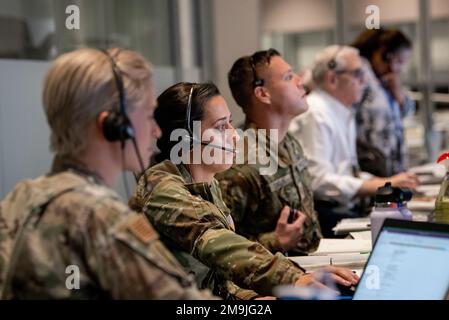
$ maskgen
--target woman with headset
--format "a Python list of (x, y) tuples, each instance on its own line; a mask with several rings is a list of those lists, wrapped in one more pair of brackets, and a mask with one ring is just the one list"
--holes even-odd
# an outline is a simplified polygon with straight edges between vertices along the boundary
[[(313, 274), (305, 274), (303, 270), (280, 253), (273, 254), (260, 244), (249, 240), (235, 233), (235, 228), (231, 215), (222, 198), (218, 183), (213, 176), (218, 173), (228, 169), (232, 164), (235, 146), (238, 137), (233, 127), (231, 114), (224, 99), (215, 85), (210, 83), (196, 84), (183, 82), (176, 84), (165, 90), (157, 99), (158, 107), (155, 113), (155, 117), (163, 132), (157, 143), (160, 153), (156, 157), (158, 164), (146, 170), (145, 175), (140, 180), (134, 195), (130, 201), (130, 206), (137, 211), (143, 211), (158, 231), (164, 242), (188, 271), (194, 274), (200, 287), (209, 288), (216, 294), (224, 298), (250, 299), (273, 294), (272, 290), (275, 286), (284, 284), (301, 286), (313, 284), (317, 284)], [(338, 283), (348, 286), (357, 283), (358, 279), (350, 270), (334, 267), (326, 268)], [(152, 191), (145, 188), (145, 177), (152, 187)]]
[(132, 211), (111, 188), (123, 170), (142, 171), (152, 152), (151, 146), (160, 135), (160, 130), (152, 117), (155, 108), (154, 89), (151, 67), (140, 54), (127, 50), (113, 49), (104, 52), (94, 49), (81, 49), (62, 55), (53, 62), (45, 79), (43, 97), (44, 109), (51, 132), (51, 148), (55, 155), (51, 172), (36, 179), (21, 181), (0, 204), (0, 295), (4, 298), (27, 299), (71, 299), (120, 298), (179, 299), (207, 299), (213, 297), (208, 291), (199, 291), (194, 282), (159, 240), (158, 235), (145, 217)]
[(359, 162), (362, 170), (381, 177), (388, 177), (407, 170), (407, 150), (404, 139), (403, 117), (413, 113), (415, 109), (414, 101), (407, 94), (403, 87), (400, 77), (405, 64), (411, 58), (412, 48), (411, 41), (400, 31), (396, 29), (380, 29), (378, 30), (367, 30), (359, 35), (352, 45), (359, 50), (363, 60), (366, 77), (366, 88), (363, 98), (356, 108), (357, 134), (357, 143)]

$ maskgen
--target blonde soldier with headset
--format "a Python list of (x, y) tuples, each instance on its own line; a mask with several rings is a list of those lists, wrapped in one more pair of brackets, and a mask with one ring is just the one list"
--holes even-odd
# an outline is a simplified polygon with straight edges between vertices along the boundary
[[(178, 83), (165, 90), (158, 98), (158, 108), (155, 112), (155, 117), (162, 130), (162, 135), (157, 144), (161, 152), (156, 158), (160, 163), (146, 170), (129, 205), (137, 211), (143, 211), (161, 235), (161, 238), (186, 268), (196, 276), (197, 281), (202, 288), (210, 288), (216, 294), (224, 298), (252, 299), (261, 296), (272, 295), (272, 290), (275, 286), (285, 284), (303, 286), (315, 283), (314, 274), (304, 274), (303, 270), (280, 253), (272, 254), (263, 246), (235, 233), (235, 228), (231, 213), (224, 203), (215, 175), (229, 168), (232, 164), (237, 136), (232, 124), (232, 118), (226, 102), (215, 85), (210, 83), (197, 84), (189, 83)], [(338, 282), (344, 285), (354, 284), (359, 280), (351, 271), (343, 268), (330, 267), (328, 270)], [(145, 177), (154, 188), (150, 191), (145, 188)], [(201, 154), (199, 159), (195, 159), (196, 152)], [(199, 123), (201, 128), (194, 129)], [(183, 140), (174, 139), (175, 135)]]
[(213, 298), (208, 291), (199, 291), (191, 279), (158, 239), (157, 233), (143, 215), (132, 212), (111, 187), (122, 170), (141, 171), (146, 164), (152, 151), (151, 146), (160, 135), (160, 130), (153, 118), (155, 102), (151, 67), (140, 54), (127, 50), (113, 49), (104, 52), (94, 49), (81, 49), (61, 56), (52, 64), (45, 81), (43, 97), (45, 111), (51, 131), (51, 148), (56, 153), (51, 172), (36, 179), (20, 182), (0, 205), (0, 288), (3, 298), (32, 299), (86, 299), (99, 298), (200, 299)]

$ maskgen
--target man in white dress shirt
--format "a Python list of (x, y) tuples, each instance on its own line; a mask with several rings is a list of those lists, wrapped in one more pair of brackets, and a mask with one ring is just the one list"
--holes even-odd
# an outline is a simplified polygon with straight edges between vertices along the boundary
[(316, 88), (308, 97), (309, 111), (295, 119), (290, 126), (290, 131), (300, 140), (309, 161), (309, 170), (312, 177), (312, 189), (314, 193), (315, 201), (324, 237), (333, 236), (331, 229), (337, 222), (343, 218), (360, 216), (364, 214), (359, 202), (360, 198), (375, 195), (377, 189), (390, 180), (394, 186), (414, 189), (417, 185), (417, 179), (415, 175), (410, 173), (403, 173), (387, 178), (379, 178), (363, 172), (359, 172), (359, 167), (357, 162), (355, 116), (353, 105), (361, 99), (364, 87), (364, 77), (361, 60), (357, 49), (346, 46), (330, 46), (317, 55), (312, 72), (313, 81)]

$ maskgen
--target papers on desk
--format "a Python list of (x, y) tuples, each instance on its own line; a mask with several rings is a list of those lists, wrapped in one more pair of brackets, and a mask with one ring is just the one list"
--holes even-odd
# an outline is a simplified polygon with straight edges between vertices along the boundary
[(439, 192), (441, 186), (438, 184), (436, 185), (421, 185), (417, 187), (415, 195), (411, 198), (413, 199), (407, 203), (407, 207), (413, 212), (430, 212), (434, 210), (435, 206), (435, 200)]
[(446, 173), (446, 169), (445, 169), (444, 165), (436, 163), (429, 163), (427, 164), (410, 168), (408, 171), (416, 174), (420, 176), (424, 176), (427, 175), (443, 179)]
[(440, 184), (445, 176), (446, 172), (444, 165), (436, 163), (431, 163), (420, 166), (414, 167), (409, 169), (409, 172), (415, 173), (418, 177), (418, 179), (421, 185), (436, 184)]
[(430, 201), (421, 201), (417, 200), (415, 201), (411, 201), (407, 203), (407, 208), (411, 211), (424, 211), (429, 212), (434, 210), (435, 208), (435, 201), (434, 199)]
[(354, 270), (362, 270), (368, 259), (369, 254), (337, 254), (339, 255), (319, 256), (308, 256), (288, 257), (293, 261), (298, 264), (302, 267), (308, 272), (313, 271), (320, 268), (331, 265), (350, 268)]
[(371, 231), (363, 231), (359, 232), (351, 232), (350, 235), (354, 240), (367, 240), (371, 241), (372, 238)]
[[(359, 233), (364, 231), (371, 232), (370, 216), (362, 218), (342, 219), (333, 229), (335, 235), (345, 235), (355, 233)], [(412, 213), (414, 221), (429, 221), (430, 214), (434, 211), (435, 205), (435, 200), (431, 199), (428, 201), (411, 201), (407, 203), (407, 207)], [(366, 238), (359, 239), (361, 240), (368, 240), (368, 233), (365, 234)]]
[(421, 185), (430, 185), (439, 184), (443, 181), (444, 177), (438, 176), (436, 176), (432, 174), (418, 174), (417, 176), (418, 180)]
[(413, 221), (417, 221), (426, 222), (432, 221), (433, 216), (430, 214), (433, 212), (429, 211), (428, 212), (420, 211), (414, 211), (416, 212), (412, 212), (413, 217)]
[(440, 190), (441, 186), (441, 184), (431, 184), (429, 185), (419, 185), (416, 189), (417, 193), (423, 196), (430, 197), (436, 197), (438, 194)]
[(363, 218), (342, 219), (333, 229), (335, 235), (342, 235), (347, 234), (351, 232), (362, 231), (366, 231), (370, 230), (370, 220), (369, 216), (364, 218)]
[(371, 252), (372, 244), (371, 239), (360, 240), (348, 239), (322, 239), (317, 250), (308, 256), (323, 256), (327, 255), (348, 254), (357, 254)]
[(311, 272), (323, 267), (331, 265), (349, 268), (356, 272), (360, 276), (371, 252), (371, 239), (356, 240), (352, 239), (322, 239), (316, 252), (306, 256), (288, 257), (293, 261), (303, 267), (307, 272)]

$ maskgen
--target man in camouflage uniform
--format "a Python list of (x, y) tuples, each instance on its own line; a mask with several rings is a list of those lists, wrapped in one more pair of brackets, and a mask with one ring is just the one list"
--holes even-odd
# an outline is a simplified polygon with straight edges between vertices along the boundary
[(153, 299), (202, 299), (213, 298), (209, 291), (199, 291), (194, 282), (159, 240), (158, 235), (144, 216), (131, 211), (109, 187), (120, 173), (121, 169), (139, 170), (137, 159), (131, 151), (123, 155), (123, 159), (109, 156), (130, 150), (128, 141), (106, 138), (105, 122), (117, 108), (119, 84), (113, 72), (120, 72), (123, 88), (128, 94), (125, 99), (129, 109), (126, 117), (146, 160), (152, 151), (147, 147), (161, 134), (157, 124), (150, 122), (155, 105), (151, 69), (143, 57), (131, 51), (114, 49), (105, 53), (92, 49), (82, 49), (62, 56), (53, 63), (46, 79), (44, 88), (44, 104), (48, 122), (52, 132), (52, 148), (56, 153), (51, 173), (33, 180), (23, 181), (0, 203), (0, 294), (1, 298), (36, 299), (146, 298)]
[[(246, 113), (244, 163), (235, 165), (229, 170), (217, 176), (223, 193), (223, 197), (235, 220), (237, 233), (261, 243), (272, 252), (280, 251), (300, 255), (316, 250), (321, 237), (321, 232), (313, 204), (313, 196), (310, 186), (310, 178), (307, 168), (307, 163), (300, 145), (296, 139), (286, 131), (291, 120), (297, 115), (307, 110), (302, 83), (298, 75), (293, 74), (291, 68), (281, 57), (277, 51), (271, 50), (257, 52), (252, 56), (242, 57), (235, 62), (228, 76), (229, 83), (233, 97)], [(306, 217), (298, 233), (282, 234), (282, 228), (288, 228), (281, 212), (286, 210), (285, 206), (302, 212)], [(260, 163), (260, 158), (251, 158), (257, 161), (248, 161), (251, 155), (264, 152), (268, 155), (272, 166), (275, 168), (275, 174), (265, 175), (261, 169), (266, 166)], [(270, 146), (270, 138), (268, 133), (272, 128), (279, 131), (277, 153)], [(253, 133), (260, 129), (267, 129), (266, 142), (252, 139)]]

